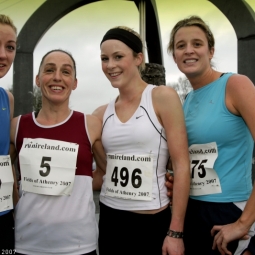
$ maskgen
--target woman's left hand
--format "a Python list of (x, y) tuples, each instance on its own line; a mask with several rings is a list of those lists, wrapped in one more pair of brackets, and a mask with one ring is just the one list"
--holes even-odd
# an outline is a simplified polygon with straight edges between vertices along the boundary
[(184, 246), (183, 239), (181, 238), (175, 238), (167, 236), (166, 236), (163, 244), (162, 251), (162, 255), (184, 255)]
[[(221, 226), (214, 226), (211, 231), (211, 233), (212, 237), (215, 234), (212, 250), (218, 248), (219, 252), (223, 255), (227, 254), (228, 255), (232, 255), (232, 253), (227, 249), (227, 245), (228, 243), (237, 239), (241, 239), (245, 240), (249, 239), (247, 228), (246, 228), (238, 221), (235, 222), (230, 224), (229, 224)], [(214, 233), (218, 231), (217, 235)]]

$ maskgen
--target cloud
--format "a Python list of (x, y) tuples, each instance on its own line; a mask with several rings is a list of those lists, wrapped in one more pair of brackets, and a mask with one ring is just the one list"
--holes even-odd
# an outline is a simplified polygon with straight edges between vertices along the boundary
[[(78, 88), (73, 93), (71, 97), (70, 106), (79, 111), (90, 113), (98, 106), (107, 103), (116, 97), (118, 93), (117, 89), (113, 89), (101, 70), (100, 53), (99, 44), (105, 32), (112, 27), (119, 25), (125, 25), (130, 27), (139, 32), (139, 13), (136, 6), (133, 1), (129, 1), (112, 0), (110, 1), (100, 1), (83, 6), (68, 14), (52, 26), (37, 45), (34, 54), (34, 74), (37, 73), (39, 64), (42, 57), (47, 51), (55, 48), (59, 48), (70, 51), (76, 60), (78, 77)], [(156, 0), (158, 11), (162, 41), (162, 47), (164, 62), (164, 66), (166, 70), (166, 83), (177, 80), (182, 75), (176, 66), (171, 56), (167, 54), (167, 46), (171, 29), (178, 20), (193, 14), (199, 13), (200, 16), (208, 22), (215, 36), (216, 42), (216, 51), (214, 59), (218, 70), (236, 72), (237, 68), (237, 51), (236, 40), (233, 28), (224, 15), (213, 5), (209, 1), (203, 0), (192, 1), (188, 0), (177, 1), (171, 0)], [(5, 5), (0, 5), (0, 11), (2, 7), (7, 8), (5, 13), (12, 17), (19, 30), (33, 12), (44, 0), (11, 0), (5, 2)], [(5, 77), (1, 79), (1, 86), (6, 88), (12, 85), (12, 69)], [(12, 2), (17, 4), (11, 6)]]

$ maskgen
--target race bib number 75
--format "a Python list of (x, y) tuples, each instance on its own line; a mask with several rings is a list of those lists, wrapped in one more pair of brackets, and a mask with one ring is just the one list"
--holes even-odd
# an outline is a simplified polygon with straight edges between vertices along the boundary
[(218, 155), (217, 143), (213, 142), (212, 143), (202, 144), (194, 144), (189, 147), (190, 162), (191, 166), (190, 165), (191, 176), (190, 191), (190, 195), (197, 196), (210, 194), (221, 193), (221, 187), (219, 178), (216, 172), (213, 168)]

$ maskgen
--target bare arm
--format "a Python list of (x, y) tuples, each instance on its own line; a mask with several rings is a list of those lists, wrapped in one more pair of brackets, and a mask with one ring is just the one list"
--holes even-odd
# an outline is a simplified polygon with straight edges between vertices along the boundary
[(106, 171), (106, 158), (104, 150), (102, 145), (101, 140), (95, 142), (92, 149), (93, 149), (94, 158), (96, 163), (96, 168), (93, 172), (93, 190), (101, 190), (101, 188), (103, 181), (103, 177)]
[(92, 150), (93, 148), (94, 157), (98, 168), (99, 167), (105, 174), (106, 170), (106, 157), (105, 153), (101, 140), (102, 126), (103, 120), (103, 116), (106, 109), (107, 105), (103, 105), (96, 109), (92, 114), (92, 116), (94, 116), (98, 119), (99, 119), (101, 124), (100, 129), (100, 139), (96, 141), (95, 142), (93, 145)]
[(13, 118), (14, 108), (14, 98), (12, 94), (8, 91), (6, 91), (8, 95), (9, 99), (10, 111), (10, 120), (14, 119)]
[[(18, 191), (18, 187), (16, 173), (14, 165), (12, 165), (12, 169), (14, 181), (13, 188), (13, 205), (15, 206), (18, 202), (19, 198)], [(12, 94), (8, 91), (7, 92), (9, 98), (10, 112), (11, 129), (12, 127), (13, 118), (14, 108), (14, 99)], [(9, 153), (11, 157), (12, 161), (13, 162), (14, 162), (13, 159), (14, 158), (16, 157), (16, 151), (13, 143), (11, 142), (10, 144)], [(16, 131), (16, 128), (15, 129)]]
[(92, 148), (96, 165), (97, 166), (95, 171), (93, 171), (93, 190), (100, 190), (102, 185), (103, 180), (102, 178), (105, 173), (106, 169), (106, 159), (104, 150), (101, 141), (102, 123), (100, 119), (95, 115), (87, 115), (88, 129), (92, 145)]
[(18, 188), (16, 174), (14, 165), (12, 165), (13, 176), (14, 178), (13, 193), (13, 203), (14, 207), (15, 207), (19, 200), (19, 197)]
[(15, 146), (15, 137), (17, 125), (18, 119), (18, 117), (17, 117), (13, 119), (12, 119), (11, 123), (10, 138), (10, 147), (9, 152), (11, 157), (12, 163), (14, 163), (17, 156), (17, 154)]
[[(176, 92), (170, 87), (161, 86), (153, 89), (153, 103), (155, 111), (166, 132), (168, 148), (172, 163), (175, 178), (173, 186), (173, 198), (172, 217), (170, 225), (170, 229), (179, 232), (183, 232), (185, 214), (189, 195), (190, 181), (189, 159), (186, 129), (182, 107), (180, 100)], [(184, 254), (184, 249), (183, 240), (166, 236), (163, 247), (163, 254)]]
[[(242, 117), (247, 125), (251, 133), (254, 141), (255, 139), (255, 109), (254, 105), (255, 99), (255, 88), (251, 81), (245, 76), (241, 75), (234, 75), (230, 77), (227, 85), (226, 100), (226, 104), (229, 111), (233, 113)], [(248, 237), (246, 235), (251, 226), (255, 221), (255, 188), (253, 185), (253, 189), (250, 198), (249, 198), (241, 216), (237, 221), (231, 224), (226, 225), (222, 226), (214, 226), (211, 232), (213, 236), (216, 231), (220, 231), (215, 235), (213, 247), (215, 249), (217, 246), (221, 254), (232, 254), (227, 249), (228, 242), (244, 237), (244, 238)]]
[(94, 191), (98, 191), (101, 190), (102, 185), (103, 181), (103, 177), (105, 173), (101, 169), (97, 167), (93, 172), (93, 189)]

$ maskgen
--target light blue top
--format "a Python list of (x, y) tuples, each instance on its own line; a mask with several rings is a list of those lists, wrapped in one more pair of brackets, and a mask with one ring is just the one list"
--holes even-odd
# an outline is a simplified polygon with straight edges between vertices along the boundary
[[(9, 98), (7, 93), (4, 89), (0, 87), (0, 155), (7, 155), (9, 154), (10, 138), (10, 115)], [(7, 210), (9, 211), (0, 212), (0, 216), (5, 214), (9, 212), (11, 210)]]
[(217, 202), (233, 202), (244, 201), (249, 198), (252, 188), (251, 176), (252, 160), (252, 155), (254, 142), (250, 132), (242, 117), (237, 116), (231, 113), (227, 108), (225, 102), (226, 86), (228, 79), (233, 73), (227, 73), (215, 81), (199, 89), (190, 92), (187, 97), (183, 107), (184, 111), (187, 129), (189, 146), (193, 144), (202, 144), (216, 142), (218, 150), (218, 156), (213, 167), (218, 175), (221, 183), (222, 193), (197, 196), (191, 196), (191, 198), (204, 201)]

